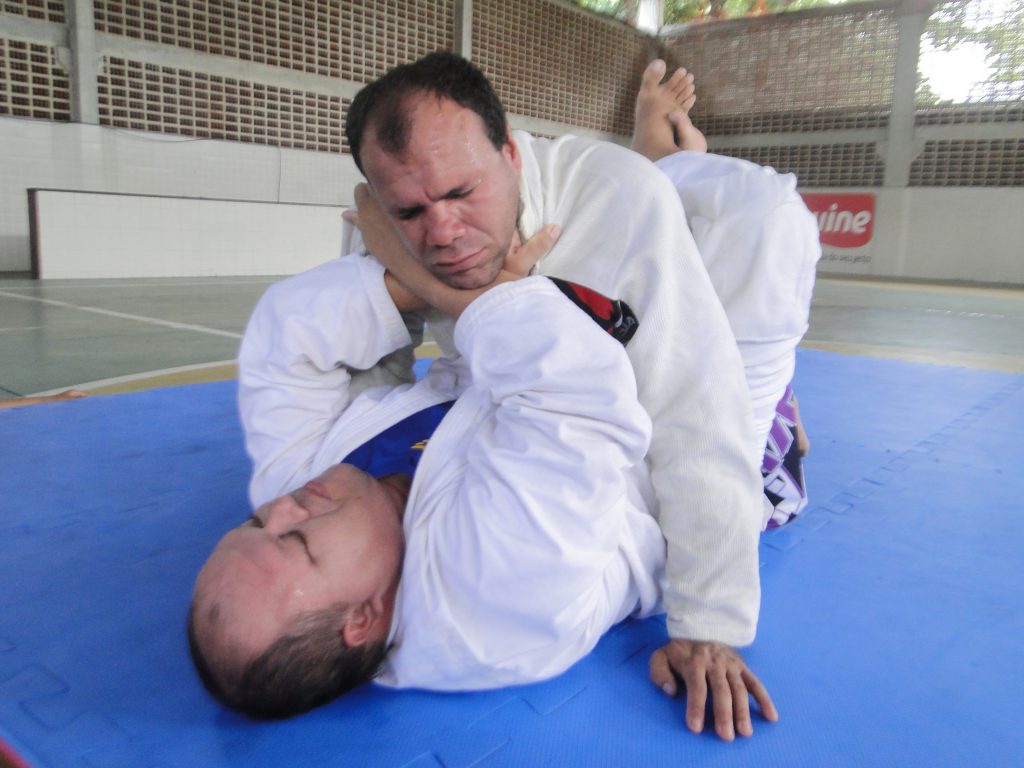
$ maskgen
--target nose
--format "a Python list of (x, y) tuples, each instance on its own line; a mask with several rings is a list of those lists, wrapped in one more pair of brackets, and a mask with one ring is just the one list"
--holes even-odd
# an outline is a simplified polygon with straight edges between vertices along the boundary
[(450, 201), (445, 200), (428, 207), (425, 215), (426, 239), (429, 246), (436, 248), (442, 248), (452, 245), (464, 232), (464, 227)]
[(290, 496), (285, 496), (275, 500), (269, 504), (264, 517), (264, 529), (275, 535), (280, 535), (290, 530), (300, 523), (309, 518), (309, 513)]

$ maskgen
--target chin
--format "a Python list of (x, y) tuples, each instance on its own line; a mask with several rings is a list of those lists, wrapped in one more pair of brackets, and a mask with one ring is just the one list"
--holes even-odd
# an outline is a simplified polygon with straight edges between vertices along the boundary
[(476, 277), (472, 275), (457, 275), (450, 277), (444, 281), (451, 287), (463, 290), (470, 290), (482, 288), (492, 283), (494, 279), (488, 279)]
[(469, 290), (483, 288), (493, 283), (500, 273), (503, 262), (496, 264), (491, 264), (474, 268), (465, 272), (454, 274), (438, 275), (441, 280), (451, 287), (464, 290)]

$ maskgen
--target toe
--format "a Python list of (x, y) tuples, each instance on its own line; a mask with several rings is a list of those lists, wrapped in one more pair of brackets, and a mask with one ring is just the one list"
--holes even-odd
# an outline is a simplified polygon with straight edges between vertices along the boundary
[(694, 93), (695, 90), (693, 74), (688, 74), (680, 79), (671, 81), (671, 92), (674, 98), (678, 101), (684, 100)]
[(678, 67), (672, 74), (666, 84), (666, 85), (670, 90), (674, 90), (682, 86), (686, 81), (688, 77), (688, 73), (686, 69), (682, 67)]
[(642, 87), (649, 89), (656, 88), (660, 83), (666, 71), (666, 63), (660, 59), (655, 59), (648, 64), (644, 72), (642, 82)]

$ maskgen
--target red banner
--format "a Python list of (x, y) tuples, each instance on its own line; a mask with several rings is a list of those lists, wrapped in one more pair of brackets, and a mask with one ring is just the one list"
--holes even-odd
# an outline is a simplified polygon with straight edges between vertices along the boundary
[(875, 215), (875, 194), (802, 193), (802, 196), (807, 206), (818, 220), (821, 244), (838, 248), (858, 248), (867, 245), (871, 240)]

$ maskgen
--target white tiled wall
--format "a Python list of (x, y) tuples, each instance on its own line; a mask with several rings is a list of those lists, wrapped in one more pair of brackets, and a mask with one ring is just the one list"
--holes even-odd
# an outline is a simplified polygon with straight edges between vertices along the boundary
[[(362, 179), (350, 157), (244, 143), (171, 137), (77, 124), (68, 124), (0, 117), (0, 142), (2, 162), (0, 169), (0, 271), (28, 271), (30, 260), (27, 188), (42, 188), (217, 199), (347, 206), (351, 203), (353, 186)], [(267, 205), (251, 209), (264, 216)], [(204, 236), (217, 237), (213, 226)], [(274, 269), (267, 274), (279, 274), (286, 270)]]

